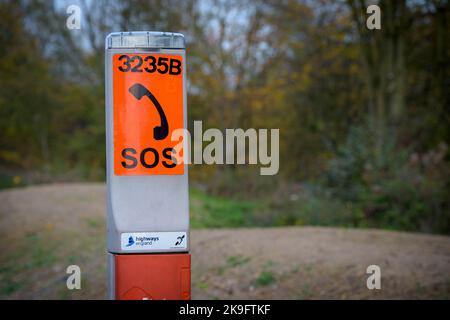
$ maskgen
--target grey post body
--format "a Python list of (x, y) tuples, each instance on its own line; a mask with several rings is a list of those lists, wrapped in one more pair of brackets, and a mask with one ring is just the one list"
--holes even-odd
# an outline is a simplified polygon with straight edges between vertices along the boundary
[[(121, 32), (111, 34), (106, 38), (105, 57), (105, 94), (106, 116), (106, 146), (107, 212), (107, 249), (109, 253), (119, 254), (128, 253), (175, 252), (189, 252), (189, 210), (188, 187), (188, 168), (186, 163), (183, 175), (152, 175), (130, 176), (118, 176), (114, 175), (113, 106), (113, 80), (112, 59), (113, 55), (118, 53), (139, 54), (174, 54), (182, 56), (183, 60), (182, 74), (183, 78), (183, 90), (184, 128), (187, 128), (186, 83), (186, 60), (183, 34), (156, 32)], [(172, 248), (168, 250), (149, 250), (145, 251), (121, 250), (121, 234), (131, 232), (168, 232), (166, 231), (186, 232), (187, 243), (185, 248)], [(148, 43), (130, 44), (132, 39), (137, 36), (147, 41)], [(115, 267), (110, 265), (109, 270)]]

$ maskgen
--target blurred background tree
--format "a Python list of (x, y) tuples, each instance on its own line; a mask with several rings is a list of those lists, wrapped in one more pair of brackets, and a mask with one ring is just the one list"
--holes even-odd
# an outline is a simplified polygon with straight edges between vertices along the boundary
[[(7, 187), (24, 184), (60, 181), (103, 180), (105, 167), (104, 124), (104, 38), (110, 31), (161, 30), (181, 32), (186, 35), (188, 52), (188, 89), (189, 127), (196, 120), (203, 120), (203, 128), (280, 128), (281, 172), (275, 177), (259, 176), (259, 169), (253, 166), (190, 166), (191, 185), (209, 195), (251, 200), (260, 204), (251, 213), (251, 218), (239, 223), (253, 225), (313, 224), (380, 227), (446, 233), (450, 232), (448, 143), (449, 139), (449, 6), (447, 0), (349, 1), (268, 0), (232, 1), (219, 0), (87, 1), (1, 0), (0, 8), (0, 186)], [(66, 8), (71, 4), (78, 4), (82, 11), (81, 30), (66, 29)], [(367, 6), (373, 2), (381, 7), (381, 30), (366, 29)]]

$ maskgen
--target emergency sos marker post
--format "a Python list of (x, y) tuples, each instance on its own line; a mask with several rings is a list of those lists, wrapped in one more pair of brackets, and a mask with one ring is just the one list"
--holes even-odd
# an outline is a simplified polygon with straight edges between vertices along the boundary
[(189, 211), (188, 198), (188, 175), (187, 164), (177, 160), (175, 156), (183, 152), (175, 147), (180, 141), (171, 141), (171, 135), (175, 130), (186, 128), (186, 64), (184, 35), (176, 33), (154, 32), (122, 32), (109, 34), (106, 39), (105, 58), (107, 187), (107, 234), (109, 285), (109, 298), (114, 299), (190, 299)]

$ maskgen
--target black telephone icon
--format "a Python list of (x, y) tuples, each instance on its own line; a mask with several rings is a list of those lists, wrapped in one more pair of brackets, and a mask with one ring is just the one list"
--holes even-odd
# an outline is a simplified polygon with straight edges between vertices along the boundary
[(163, 109), (160, 104), (156, 98), (146, 87), (139, 83), (136, 83), (129, 88), (129, 92), (139, 101), (143, 96), (147, 96), (151, 101), (156, 108), (160, 117), (161, 122), (160, 126), (155, 126), (153, 130), (154, 140), (163, 140), (168, 136), (169, 128), (166, 116)]

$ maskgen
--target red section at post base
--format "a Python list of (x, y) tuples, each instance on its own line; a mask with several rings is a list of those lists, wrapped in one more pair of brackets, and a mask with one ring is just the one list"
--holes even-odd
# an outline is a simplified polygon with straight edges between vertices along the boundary
[(149, 300), (153, 299), (158, 300), (189, 300), (191, 293), (190, 277), (191, 255), (187, 253), (179, 254), (129, 254), (115, 255), (115, 298), (118, 300)]

